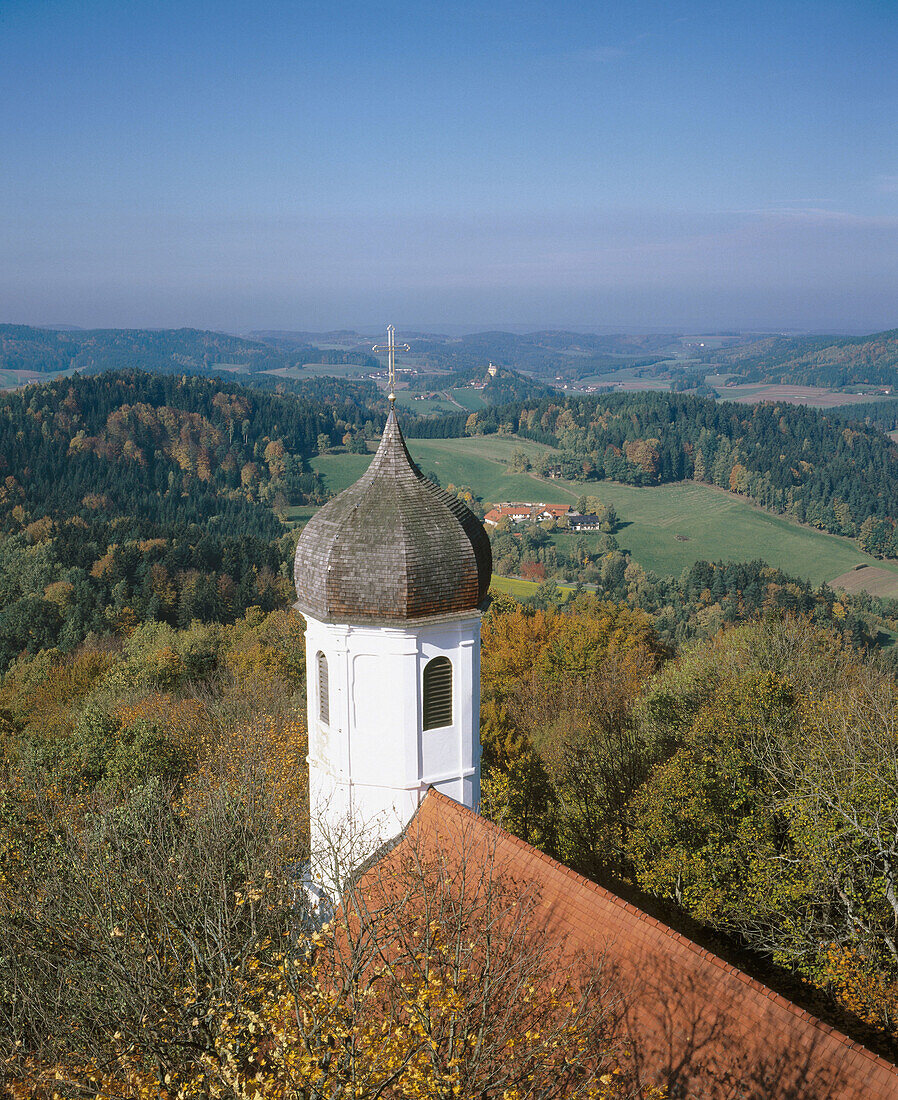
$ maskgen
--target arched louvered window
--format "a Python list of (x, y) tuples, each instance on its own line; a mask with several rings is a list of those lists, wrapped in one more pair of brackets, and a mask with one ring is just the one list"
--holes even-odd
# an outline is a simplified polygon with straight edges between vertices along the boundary
[(427, 730), (451, 725), (453, 720), (452, 713), (452, 666), (450, 660), (443, 655), (430, 660), (424, 668), (423, 677), (423, 729)]
[(329, 683), (327, 658), (322, 652), (318, 651), (317, 658), (318, 690), (319, 706), (319, 717), (322, 722), (329, 723)]

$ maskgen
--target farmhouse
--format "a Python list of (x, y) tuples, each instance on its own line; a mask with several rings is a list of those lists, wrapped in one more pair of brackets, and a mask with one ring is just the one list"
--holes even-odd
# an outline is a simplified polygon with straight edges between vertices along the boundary
[(537, 506), (540, 510), (536, 518), (540, 521), (551, 519), (557, 520), (568, 516), (571, 510), (571, 505), (541, 505)]
[[(338, 899), (350, 870), (362, 888), (385, 862), (426, 854), (458, 880), (466, 868), (494, 860), (512, 888), (534, 890), (537, 900), (532, 927), (548, 934), (573, 974), (588, 959), (600, 959), (621, 999), (622, 1021), (645, 1079), (665, 1082), (669, 1096), (711, 1100), (898, 1100), (897, 1068), (628, 901), (578, 875), (480, 816), (480, 614), (491, 576), (491, 549), (482, 525), (465, 506), (425, 478), (410, 457), (395, 415), (391, 410), (377, 455), (361, 479), (321, 509), (308, 523), (298, 541), (295, 566), (297, 609), (306, 619), (312, 872), (317, 890)], [(503, 514), (532, 520), (546, 506), (505, 504)], [(327, 859), (348, 835), (354, 844), (342, 844), (343, 872)]]
[(573, 513), (569, 513), (567, 517), (570, 530), (579, 531), (599, 529), (601, 525), (602, 521), (596, 514), (592, 513), (587, 514)]
[(506, 503), (504, 504), (495, 504), (484, 516), (484, 522), (489, 525), (494, 526), (503, 518), (507, 518), (513, 523), (519, 523), (530, 522), (533, 517), (533, 509), (538, 506), (528, 503), (520, 503), (514, 504)]
[(484, 516), (484, 523), (494, 527), (503, 518), (507, 518), (514, 524), (537, 522), (552, 519), (559, 519), (567, 516), (570, 511), (571, 505), (547, 505), (543, 503), (524, 502), (514, 503), (496, 503)]

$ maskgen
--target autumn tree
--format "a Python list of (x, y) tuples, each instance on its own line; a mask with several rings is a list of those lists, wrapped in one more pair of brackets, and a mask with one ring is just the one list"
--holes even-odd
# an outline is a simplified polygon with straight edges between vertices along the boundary
[(227, 732), (178, 794), (155, 777), (115, 799), (99, 788), (49, 786), (26, 778), (9, 777), (0, 850), (0, 1044), (8, 1073), (23, 1082), (21, 1095), (35, 1095), (43, 1080), (69, 1082), (68, 1087), (102, 1096), (154, 1095), (191, 1075), (202, 1056), (216, 1050), (219, 1009), (251, 1003), (255, 972), (281, 950), (295, 910), (293, 869), (308, 851), (304, 730), (283, 720), (258, 720), (249, 728)]
[(492, 813), (506, 827), (590, 874), (601, 867), (617, 866), (628, 801), (644, 770), (643, 753), (627, 717), (637, 690), (658, 665), (663, 653), (647, 615), (583, 596), (564, 610), (532, 611), (519, 605), (490, 615), (483, 632), (481, 736), (484, 748), (484, 787)]
[(386, 1100), (477, 1095), (485, 1099), (589, 1097), (594, 1100), (655, 1095), (634, 1084), (613, 984), (597, 960), (563, 960), (560, 943), (535, 931), (536, 889), (507, 875), (488, 841), (462, 866), (434, 839), (410, 830), (399, 849), (350, 882), (332, 921), (316, 932), (303, 913), (301, 871), (284, 837), (282, 810), (288, 805), (296, 821), (308, 810), (289, 795), (281, 808), (269, 796), (278, 789), (265, 766), (272, 745), (253, 753), (259, 729), (193, 780), (183, 796), (173, 801), (157, 786), (137, 790), (120, 806), (64, 805), (50, 790), (21, 792), (21, 817), (47, 857), (38, 863), (6, 859), (0, 899), (3, 947), (0, 953), (0, 1048), (10, 1096), (91, 1095), (101, 1100), (123, 1097), (295, 1098), (382, 1097)]
[(894, 879), (898, 848), (898, 756), (895, 733), (895, 680), (878, 663), (855, 652), (840, 637), (803, 620), (769, 620), (728, 631), (670, 663), (639, 700), (636, 718), (657, 762), (633, 799), (629, 854), (637, 880), (645, 890), (676, 902), (696, 917), (835, 993), (838, 1000), (870, 1023), (894, 1035), (898, 1002), (898, 957), (895, 932), (898, 921)]

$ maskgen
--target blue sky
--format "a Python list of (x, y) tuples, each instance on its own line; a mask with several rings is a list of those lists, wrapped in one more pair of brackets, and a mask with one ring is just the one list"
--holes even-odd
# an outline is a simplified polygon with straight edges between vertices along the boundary
[(405, 326), (575, 325), (602, 328), (743, 328), (869, 330), (898, 326), (898, 5), (895, 0), (718, 1), (375, 2), (0, 0), (0, 320), (83, 325), (314, 329), (395, 322)]

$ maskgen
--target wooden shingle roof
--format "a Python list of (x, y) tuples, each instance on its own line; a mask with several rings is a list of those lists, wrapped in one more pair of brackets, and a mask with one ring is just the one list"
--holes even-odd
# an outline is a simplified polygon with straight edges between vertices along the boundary
[(551, 935), (574, 967), (577, 960), (599, 962), (613, 976), (636, 1059), (647, 1080), (667, 1084), (670, 1097), (697, 1097), (703, 1100), (898, 1100), (898, 1068), (650, 915), (562, 865), (431, 788), (395, 850), (406, 844), (430, 847), (451, 866), (454, 860), (492, 859), (506, 877), (536, 888), (538, 903), (531, 922)]
[(467, 507), (423, 476), (409, 455), (395, 415), (391, 409), (380, 446), (365, 475), (321, 509), (307, 524), (298, 541), (295, 560), (296, 609), (319, 620), (342, 622), (412, 620), (472, 611), (486, 598), (492, 567), (490, 543), (481, 523)]

